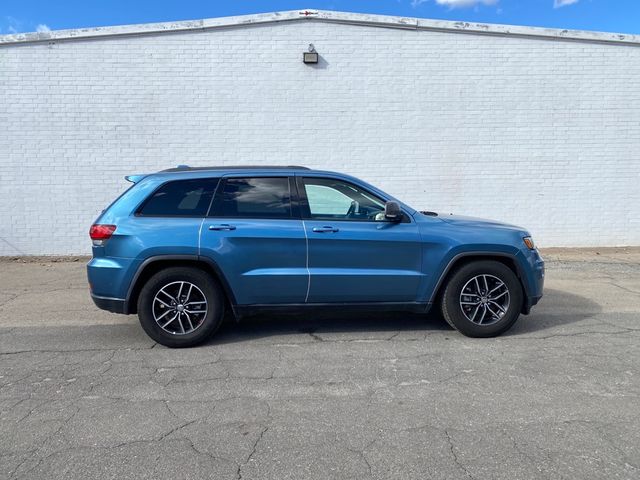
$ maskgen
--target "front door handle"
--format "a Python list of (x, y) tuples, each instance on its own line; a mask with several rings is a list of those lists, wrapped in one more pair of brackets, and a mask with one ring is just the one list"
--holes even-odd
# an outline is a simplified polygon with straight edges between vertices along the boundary
[(320, 227), (313, 227), (312, 231), (316, 233), (334, 233), (339, 231), (339, 229), (331, 226), (324, 226)]
[(237, 226), (226, 224), (220, 224), (216, 225), (211, 225), (207, 228), (212, 231), (228, 231), (235, 230)]

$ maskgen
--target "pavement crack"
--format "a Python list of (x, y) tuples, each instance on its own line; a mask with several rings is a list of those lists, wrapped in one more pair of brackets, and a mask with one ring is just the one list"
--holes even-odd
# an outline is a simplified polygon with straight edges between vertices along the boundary
[(17, 298), (25, 294), (23, 293), (21, 294), (8, 294), (10, 295), (9, 298), (6, 299), (1, 302), (0, 303), (0, 307), (2, 307), (11, 302)]
[[(30, 458), (37, 455), (38, 453), (50, 439), (57, 435), (78, 413), (80, 410), (80, 408), (74, 405), (75, 411), (65, 419), (64, 419), (59, 427), (45, 438), (39, 445), (31, 454), (31, 457), (26, 459), (18, 465), (12, 474), (12, 477), (16, 475), (19, 468)], [(25, 473), (26, 474), (36, 470), (43, 462), (60, 451), (54, 451), (49, 454), (39, 458), (36, 464)]]
[(22, 466), (23, 465), (33, 457), (37, 452), (37, 450), (32, 450), (24, 453), (28, 453), (28, 456), (27, 456), (21, 461), (18, 464), (9, 474), (9, 479), (17, 478), (17, 473)]
[(311, 328), (306, 328), (301, 330), (300, 329), (301, 333), (305, 333), (309, 335), (314, 341), (319, 342), (324, 342), (325, 340), (320, 336), (316, 333), (317, 329)]
[(452, 439), (448, 430), (445, 428), (444, 432), (446, 436), (449, 447), (450, 452), (454, 462), (459, 469), (469, 478), (472, 479), (474, 478), (469, 472), (465, 466), (460, 462), (455, 451), (455, 447)]
[(540, 466), (540, 462), (527, 453), (525, 449), (520, 448), (520, 447), (515, 438), (514, 438), (505, 431), (503, 431), (504, 436), (510, 440), (512, 444), (514, 450), (529, 461), (538, 471), (542, 471)]
[(601, 320), (601, 323), (608, 325), (614, 328), (627, 330), (629, 332), (636, 332), (640, 331), (640, 329), (636, 328), (633, 328), (615, 324), (607, 321)]
[[(18, 293), (9, 293), (10, 298), (4, 300), (0, 303), (0, 307), (4, 307), (9, 303), (21, 297), (35, 294), (33, 288), (29, 288), (31, 289), (26, 289)], [(47, 290), (41, 289), (37, 291), (38, 296), (46, 294), (64, 291), (66, 292), (72, 290), (84, 290), (86, 287), (76, 286), (67, 286), (62, 288), (58, 287), (53, 289)], [(59, 278), (51, 281), (44, 283), (40, 285), (45, 285), (53, 283), (59, 284)], [(36, 287), (38, 285), (32, 285), (32, 287)]]
[(605, 282), (620, 289), (629, 293), (631, 293), (635, 295), (640, 295), (640, 291), (637, 291), (620, 285), (614, 282)]
[(205, 451), (203, 451), (197, 448), (194, 443), (189, 437), (185, 436), (184, 439), (189, 445), (192, 450), (197, 454), (206, 456), (215, 461), (225, 462), (226, 463), (232, 464), (234, 463), (230, 460), (225, 458), (217, 457)]
[(191, 420), (175, 427), (158, 437), (157, 441), (161, 441), (163, 440), (170, 435), (188, 426), (197, 422), (199, 420)]
[(256, 452), (259, 444), (265, 434), (269, 428), (267, 425), (261, 431), (258, 437), (254, 443), (252, 449), (244, 463), (238, 465), (236, 476), (237, 480), (242, 480), (242, 468), (249, 463)]
[(351, 452), (360, 456), (366, 465), (368, 470), (368, 473), (369, 477), (372, 477), (372, 467), (366, 456), (365, 452), (364, 451), (367, 447), (366, 448), (362, 450), (358, 450), (347, 447), (346, 449)]
[(340, 339), (327, 339), (318, 334), (316, 329), (304, 329), (299, 332), (307, 334), (312, 338), (312, 342), (306, 342), (301, 344), (321, 343), (334, 344), (363, 343), (378, 343), (395, 341), (398, 342), (423, 342), (428, 337), (439, 333), (439, 331), (429, 332), (419, 338), (409, 338), (398, 340), (395, 339), (403, 332), (396, 332), (385, 338), (362, 338)]
[(630, 459), (627, 453), (615, 443), (609, 435), (602, 427), (612, 427), (613, 424), (600, 421), (580, 420), (564, 420), (563, 424), (574, 424), (585, 425), (598, 433), (603, 440), (613, 449), (618, 453), (625, 463), (628, 466), (635, 470), (639, 470), (640, 467), (634, 463), (634, 461)]
[(510, 340), (545, 340), (553, 338), (568, 337), (576, 337), (588, 335), (619, 335), (626, 334), (639, 330), (618, 326), (615, 327), (624, 329), (624, 330), (612, 332), (610, 331), (587, 331), (568, 333), (564, 333), (552, 334), (544, 336), (528, 336), (514, 337), (516, 336), (506, 337)]
[(151, 349), (154, 346), (148, 346), (146, 347), (138, 347), (134, 348), (128, 347), (119, 348), (115, 349), (111, 348), (98, 348), (80, 349), (66, 350), (44, 349), (34, 349), (20, 350), (9, 352), (0, 352), (0, 356), (7, 356), (24, 354), (29, 353), (44, 353), (67, 354), (89, 352), (98, 352), (125, 351), (142, 351)]
[[(20, 418), (18, 419), (16, 423), (19, 423), (23, 421), (35, 412), (37, 409), (43, 405), (47, 404), (50, 401), (47, 400), (40, 402), (31, 409), (24, 415)], [(21, 403), (23, 402), (18, 402)]]
[(103, 361), (103, 365), (107, 365), (108, 364), (107, 368), (105, 370), (101, 371), (100, 375), (104, 375), (112, 369), (114, 365), (113, 358), (115, 357), (116, 351), (117, 350), (113, 350), (109, 358)]

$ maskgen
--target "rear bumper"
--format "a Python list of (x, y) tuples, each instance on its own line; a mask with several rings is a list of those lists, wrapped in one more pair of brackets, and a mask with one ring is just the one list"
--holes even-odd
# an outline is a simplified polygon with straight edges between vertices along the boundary
[(126, 313), (126, 298), (131, 276), (138, 263), (135, 259), (113, 257), (94, 257), (87, 265), (87, 274), (92, 298), (97, 307), (109, 311), (117, 313)]
[(125, 314), (126, 310), (125, 309), (126, 303), (125, 299), (112, 298), (108, 297), (103, 297), (92, 294), (91, 293), (91, 297), (94, 303), (98, 308), (109, 311), (114, 313)]

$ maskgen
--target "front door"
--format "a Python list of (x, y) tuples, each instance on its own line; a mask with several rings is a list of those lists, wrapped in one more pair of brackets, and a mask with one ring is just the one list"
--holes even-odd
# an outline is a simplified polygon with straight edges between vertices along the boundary
[(306, 266), (306, 242), (303, 224), (297, 212), (293, 213), (292, 202), (293, 181), (286, 176), (270, 177), (225, 176), (217, 191), (212, 208), (202, 227), (200, 253), (214, 260), (226, 277), (239, 305), (261, 304), (304, 303), (308, 285), (308, 272)]
[(406, 213), (401, 223), (387, 222), (384, 217), (384, 200), (356, 185), (339, 179), (311, 176), (298, 178), (297, 182), (305, 228), (309, 244), (309, 259), (310, 285), (307, 303), (415, 302), (419, 286), (424, 276), (421, 271), (421, 242), (417, 224)]

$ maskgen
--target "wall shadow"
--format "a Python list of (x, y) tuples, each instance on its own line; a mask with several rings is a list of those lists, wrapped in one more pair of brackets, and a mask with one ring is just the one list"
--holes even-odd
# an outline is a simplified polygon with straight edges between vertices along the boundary
[(314, 69), (321, 69), (319, 70), (327, 69), (329, 65), (329, 63), (323, 56), (319, 54), (318, 57), (318, 63), (316, 64), (308, 64), (306, 65)]
[[(258, 315), (244, 318), (238, 323), (231, 319), (226, 322), (218, 333), (207, 343), (211, 345), (247, 341), (267, 337), (300, 334), (361, 333), (362, 339), (379, 337), (386, 333), (390, 336), (397, 333), (408, 332), (426, 333), (437, 331), (459, 335), (453, 331), (435, 309), (427, 315), (400, 312), (360, 313), (339, 313), (309, 312), (301, 314), (280, 314)], [(535, 332), (584, 320), (599, 313), (602, 309), (596, 302), (575, 294), (553, 289), (546, 289), (544, 297), (528, 316), (521, 316), (512, 329), (503, 335), (512, 336)]]

